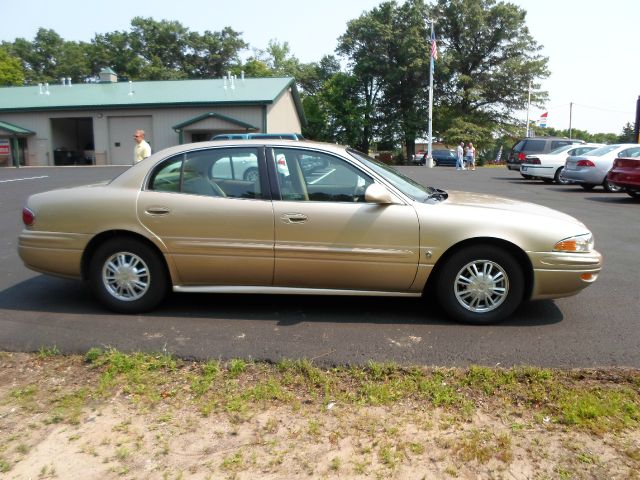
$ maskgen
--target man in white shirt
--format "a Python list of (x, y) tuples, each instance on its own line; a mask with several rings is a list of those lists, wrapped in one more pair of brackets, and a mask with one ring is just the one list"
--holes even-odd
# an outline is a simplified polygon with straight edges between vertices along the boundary
[(136, 143), (134, 150), (134, 163), (137, 163), (151, 155), (151, 148), (149, 144), (145, 140), (145, 132), (142, 130), (136, 130), (134, 135), (134, 139)]
[(459, 142), (461, 143), (457, 146), (456, 153), (456, 169), (459, 170), (464, 170), (466, 169), (464, 163), (464, 142)]

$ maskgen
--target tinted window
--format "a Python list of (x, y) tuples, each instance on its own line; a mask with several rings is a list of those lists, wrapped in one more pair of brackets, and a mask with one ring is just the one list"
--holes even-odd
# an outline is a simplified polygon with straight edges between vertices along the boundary
[(573, 142), (569, 140), (558, 140), (556, 141), (552, 141), (551, 144), (551, 148), (554, 149), (555, 149), (562, 146), (574, 144), (576, 142)]
[(545, 144), (546, 144), (545, 140), (527, 140), (526, 139), (524, 147), (521, 149), (528, 152), (543, 152), (545, 148)]
[(150, 190), (177, 192), (207, 196), (256, 199), (262, 198), (260, 186), (260, 174), (258, 166), (258, 153), (256, 148), (228, 148), (226, 149), (217, 149), (199, 150), (185, 153), (172, 158), (162, 163), (152, 175), (149, 185)]
[[(308, 201), (353, 202), (365, 202), (364, 194), (367, 187), (373, 183), (373, 179), (342, 159), (322, 153), (305, 150), (276, 148), (274, 152), (274, 157), (278, 166), (278, 179), (283, 200)], [(286, 162), (286, 173), (281, 166), (282, 162)]]

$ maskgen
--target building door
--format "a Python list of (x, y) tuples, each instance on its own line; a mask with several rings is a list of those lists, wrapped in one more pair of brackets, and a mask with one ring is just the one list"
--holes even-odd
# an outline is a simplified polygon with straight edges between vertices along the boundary
[(146, 141), (152, 146), (152, 152), (155, 151), (153, 143), (152, 120), (152, 116), (143, 116), (127, 117), (111, 116), (108, 118), (109, 152), (109, 158), (107, 163), (113, 165), (129, 165), (133, 164), (133, 159), (135, 143), (133, 137), (135, 131), (140, 129), (145, 131)]

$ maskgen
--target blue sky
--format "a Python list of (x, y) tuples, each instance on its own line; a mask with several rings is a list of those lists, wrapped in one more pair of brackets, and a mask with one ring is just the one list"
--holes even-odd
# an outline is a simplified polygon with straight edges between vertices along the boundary
[[(590, 0), (511, 0), (527, 11), (527, 24), (534, 37), (544, 48), (542, 53), (549, 58), (550, 77), (542, 83), (542, 88), (550, 93), (546, 108), (530, 107), (530, 119), (538, 119), (541, 113), (548, 111), (548, 127), (569, 128), (570, 106), (573, 102), (571, 127), (590, 131), (620, 133), (625, 122), (634, 122), (636, 101), (640, 93), (640, 48), (637, 31), (640, 17), (640, 0), (610, 0), (605, 2)], [(4, 0), (2, 5), (0, 40), (12, 41), (19, 36), (32, 40), (39, 27), (53, 29), (66, 40), (89, 41), (95, 34), (129, 29), (131, 19), (136, 16), (152, 17), (156, 20), (177, 20), (194, 32), (218, 31), (227, 26), (241, 32), (243, 39), (255, 48), (264, 48), (271, 39), (289, 43), (292, 53), (303, 62), (317, 61), (325, 54), (333, 53), (339, 36), (344, 33), (348, 21), (380, 4), (380, 0), (324, 0), (320, 2), (285, 0), (245, 0), (241, 2), (213, 0), (183, 0), (177, 3), (146, 0), (115, 0), (96, 2), (73, 0), (32, 0), (27, 3)], [(526, 111), (519, 114), (524, 120)]]

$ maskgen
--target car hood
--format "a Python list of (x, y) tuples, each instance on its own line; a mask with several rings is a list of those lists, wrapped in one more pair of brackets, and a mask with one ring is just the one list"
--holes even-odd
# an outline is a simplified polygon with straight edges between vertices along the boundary
[(497, 214), (498, 212), (502, 212), (510, 214), (529, 215), (573, 223), (580, 225), (584, 223), (569, 215), (554, 209), (537, 204), (486, 194), (457, 191), (448, 191), (448, 199), (445, 201), (448, 205), (466, 207), (485, 211), (487, 215)]

